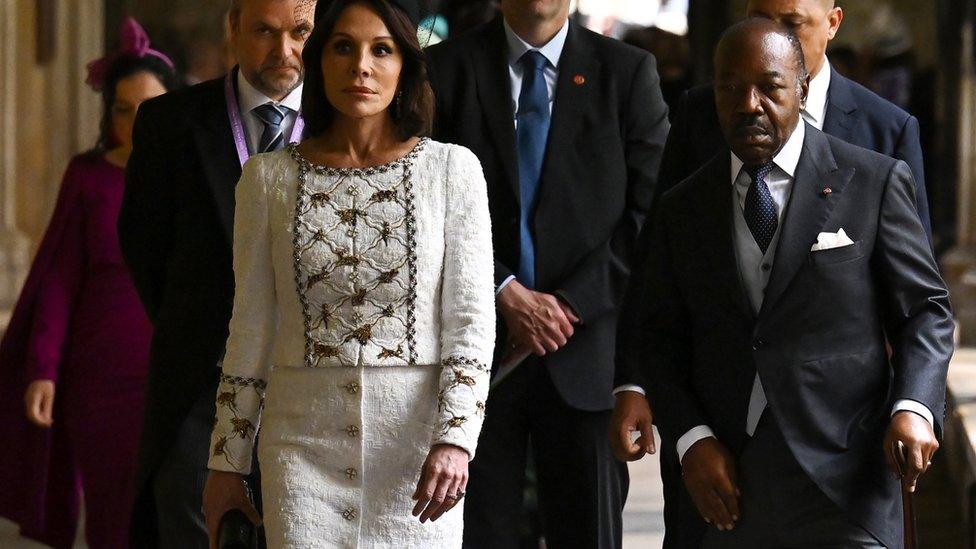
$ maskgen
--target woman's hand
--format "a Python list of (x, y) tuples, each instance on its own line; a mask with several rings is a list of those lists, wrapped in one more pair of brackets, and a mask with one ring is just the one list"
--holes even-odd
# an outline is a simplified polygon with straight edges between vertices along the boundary
[(250, 501), (243, 476), (238, 473), (211, 470), (206, 481), (203, 497), (203, 511), (210, 542), (211, 549), (216, 549), (218, 530), (220, 522), (225, 513), (233, 509), (239, 509), (258, 527), (262, 521), (261, 517)]
[(53, 407), (55, 395), (55, 385), (54, 381), (48, 380), (36, 380), (29, 385), (25, 393), (26, 416), (31, 422), (40, 427), (49, 428), (53, 425)]
[(455, 506), (464, 495), (468, 479), (468, 470), (469, 454), (463, 449), (457, 446), (446, 444), (440, 444), (432, 447), (422, 468), (417, 487), (413, 497), (417, 502), (412, 513), (414, 517), (418, 516), (422, 523), (429, 519), (434, 521)]

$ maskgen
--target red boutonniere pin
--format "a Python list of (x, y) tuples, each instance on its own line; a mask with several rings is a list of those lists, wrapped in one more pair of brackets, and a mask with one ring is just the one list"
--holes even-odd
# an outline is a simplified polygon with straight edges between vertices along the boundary
[(585, 84), (586, 80), (584, 76), (580, 74), (576, 74), (573, 79), (574, 84), (578, 86), (581, 86)]
[(831, 187), (827, 186), (828, 187), (824, 187), (822, 191), (822, 195), (826, 197), (831, 195), (832, 193), (833, 195), (833, 191)]

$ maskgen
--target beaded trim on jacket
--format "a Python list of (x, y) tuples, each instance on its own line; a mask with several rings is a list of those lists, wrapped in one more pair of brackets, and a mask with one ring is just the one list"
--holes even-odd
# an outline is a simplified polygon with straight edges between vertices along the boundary
[[(298, 152), (297, 143), (289, 146), (290, 155), (298, 165), (299, 174), (293, 223), (293, 260), (297, 291), (303, 314), (305, 330), (305, 367), (318, 367), (337, 363), (349, 367), (371, 364), (389, 365), (417, 363), (416, 337), (417, 259), (415, 197), (413, 192), (412, 165), (428, 141), (423, 137), (408, 154), (388, 164), (364, 168), (336, 168), (312, 164)], [(356, 358), (351, 358), (345, 345), (359, 343)], [(386, 183), (378, 181), (392, 172), (395, 178)], [(368, 197), (359, 198), (364, 189), (373, 193)], [(326, 179), (315, 179), (311, 174), (322, 175)], [(367, 348), (376, 352), (366, 357)]]

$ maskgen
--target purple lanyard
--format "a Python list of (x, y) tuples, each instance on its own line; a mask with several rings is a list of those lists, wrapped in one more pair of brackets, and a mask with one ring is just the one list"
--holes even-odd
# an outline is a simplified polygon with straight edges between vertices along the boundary
[[(225, 94), (228, 112), (232, 133), (235, 143), (240, 163), (242, 167), (246, 163), (250, 156), (245, 135), (244, 126), (241, 116), (240, 110), (232, 79), (234, 72), (230, 71), (225, 78)], [(301, 113), (299, 113), (287, 141), (291, 142), (293, 137), (297, 137), (301, 138), (304, 130), (304, 121)]]

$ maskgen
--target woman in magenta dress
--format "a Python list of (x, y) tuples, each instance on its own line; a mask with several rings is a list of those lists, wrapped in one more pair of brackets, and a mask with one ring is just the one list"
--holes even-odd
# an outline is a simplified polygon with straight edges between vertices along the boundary
[(123, 22), (120, 51), (89, 65), (89, 84), (102, 93), (104, 112), (99, 147), (72, 160), (66, 171), (55, 210), (0, 348), (0, 441), (0, 514), (20, 524), (22, 534), (56, 547), (70, 547), (76, 530), (79, 491), (85, 496), (85, 538), (91, 549), (126, 547), (138, 441), (141, 428), (144, 384), (152, 329), (121, 256), (116, 225), (125, 183), (125, 165), (131, 150), (132, 126), (139, 103), (173, 88), (176, 82), (171, 60), (150, 48), (148, 38), (134, 20)]

